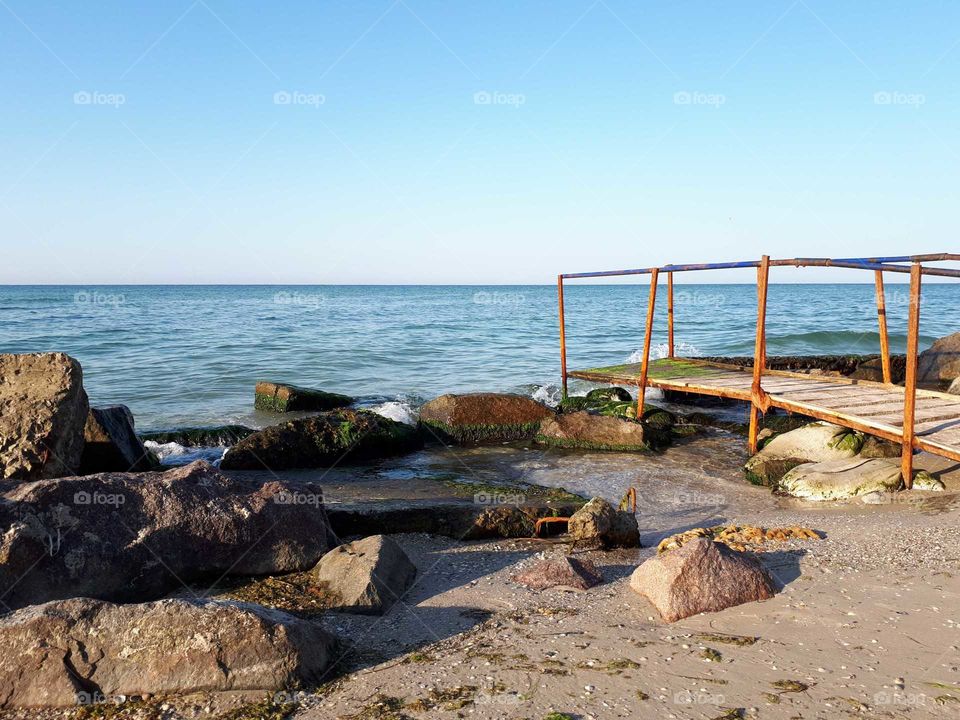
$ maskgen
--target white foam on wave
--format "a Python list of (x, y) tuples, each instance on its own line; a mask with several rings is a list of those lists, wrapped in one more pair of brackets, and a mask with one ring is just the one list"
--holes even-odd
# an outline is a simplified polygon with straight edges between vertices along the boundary
[[(696, 357), (701, 355), (700, 350), (691, 343), (683, 342), (675, 344), (675, 351), (677, 355)], [(668, 357), (669, 353), (669, 347), (668, 343), (659, 343), (651, 347), (651, 357), (654, 359), (662, 359)], [(638, 363), (643, 361), (643, 351), (642, 348), (633, 352), (627, 359), (626, 363)]]
[(163, 465), (170, 466), (179, 466), (186, 465), (197, 460), (204, 460), (218, 466), (226, 451), (227, 447), (187, 447), (175, 442), (161, 443), (148, 440), (144, 442), (144, 446), (155, 454)]
[(537, 386), (531, 395), (534, 400), (545, 404), (551, 407), (556, 407), (562, 398), (562, 392), (560, 386), (550, 385)]
[(408, 403), (401, 400), (396, 401), (387, 401), (374, 406), (370, 408), (371, 411), (382, 416), (395, 421), (410, 425), (416, 425), (418, 421), (418, 415), (412, 406)]

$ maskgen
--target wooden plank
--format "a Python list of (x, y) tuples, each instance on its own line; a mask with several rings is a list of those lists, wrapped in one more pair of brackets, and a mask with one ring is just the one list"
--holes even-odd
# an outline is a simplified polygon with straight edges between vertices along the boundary
[[(915, 410), (914, 417), (918, 428), (940, 421), (947, 421), (960, 418), (960, 406), (953, 407), (920, 409)], [(856, 414), (869, 420), (874, 420), (893, 425), (901, 425), (903, 421), (903, 411), (895, 413), (871, 412), (857, 412)]]

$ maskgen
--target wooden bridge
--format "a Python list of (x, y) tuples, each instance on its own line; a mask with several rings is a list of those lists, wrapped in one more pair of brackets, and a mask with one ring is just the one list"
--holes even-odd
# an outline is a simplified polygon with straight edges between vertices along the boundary
[[(758, 261), (656, 267), (627, 270), (564, 274), (558, 276), (561, 364), (563, 391), (566, 396), (568, 377), (602, 383), (638, 386), (638, 417), (647, 387), (740, 400), (750, 403), (749, 448), (756, 453), (759, 415), (774, 407), (824, 420), (901, 444), (901, 470), (906, 487), (912, 486), (913, 452), (922, 449), (960, 462), (960, 396), (917, 388), (917, 368), (922, 276), (960, 277), (960, 270), (926, 266), (929, 262), (960, 261), (958, 254), (925, 255), (842, 259), (806, 258), (771, 260), (767, 255)], [(766, 368), (766, 314), (768, 282), (770, 267), (842, 267), (873, 271), (875, 282), (883, 382), (772, 370)], [(747, 367), (675, 356), (674, 327), (673, 276), (675, 272), (756, 267), (758, 305), (753, 366)], [(642, 362), (583, 370), (567, 370), (563, 289), (565, 280), (625, 275), (651, 275)], [(892, 384), (883, 279), (886, 272), (910, 274), (910, 291), (905, 383), (901, 386)], [(667, 274), (668, 358), (650, 361), (650, 350), (659, 275)]]

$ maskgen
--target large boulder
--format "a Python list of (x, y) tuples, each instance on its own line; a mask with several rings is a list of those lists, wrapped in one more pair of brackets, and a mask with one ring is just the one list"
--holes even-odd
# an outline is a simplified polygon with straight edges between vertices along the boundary
[(137, 474), (113, 473), (21, 483), (0, 497), (0, 584), (4, 606), (15, 608), (62, 598), (83, 596), (120, 601), (153, 599), (188, 582), (217, 580), (224, 575), (272, 574), (310, 569), (328, 548), (329, 528), (319, 487), (305, 485), (295, 487), (276, 481), (254, 486), (230, 480), (205, 463), (201, 461), (169, 471)]
[(960, 377), (960, 332), (937, 339), (927, 350), (919, 354), (917, 376), (920, 384), (941, 388), (947, 388), (955, 378)]
[(420, 412), (421, 423), (431, 429), (442, 439), (462, 444), (470, 444), (528, 439), (534, 436), (542, 420), (554, 414), (550, 408), (528, 397), (514, 394), (473, 393), (469, 394), (446, 394), (432, 400), (423, 405)]
[(325, 411), (349, 406), (354, 402), (354, 398), (344, 395), (290, 385), (265, 381), (261, 381), (256, 384), (255, 391), (255, 409), (263, 411), (281, 413), (296, 411)]
[(789, 471), (779, 482), (779, 491), (795, 497), (816, 501), (843, 499), (875, 492), (890, 492), (898, 490), (902, 484), (902, 479), (899, 462), (881, 459), (852, 458), (851, 459), (802, 464)]
[(775, 487), (784, 474), (799, 464), (847, 459), (856, 456), (863, 444), (863, 436), (845, 428), (825, 422), (815, 422), (808, 425), (777, 435), (763, 445), (762, 449), (748, 460), (744, 468), (748, 480), (754, 484)]
[(84, 430), (89, 408), (87, 396), (82, 385), (82, 370), (78, 361), (63, 353), (44, 353), (40, 354), (0, 354), (0, 476), (5, 479), (30, 480), (76, 474), (79, 467), (84, 443)]
[(399, 545), (392, 539), (382, 535), (376, 535), (336, 547), (321, 558), (312, 571), (314, 581), (332, 601), (331, 609), (354, 613), (382, 615), (401, 598), (414, 581), (417, 570)]
[(578, 548), (587, 549), (627, 547), (640, 547), (639, 530), (635, 515), (629, 512), (616, 509), (604, 499), (595, 496), (570, 517), (568, 524), (568, 533)]
[(541, 424), (536, 438), (538, 442), (555, 447), (594, 450), (608, 450), (626, 452), (647, 451), (651, 449), (649, 428), (644, 424), (636, 421), (612, 416), (595, 414), (585, 411), (567, 412), (546, 418)]
[(18, 610), (0, 620), (0, 708), (27, 707), (61, 707), (112, 700), (120, 696), (156, 695), (219, 691), (274, 691), (320, 681), (333, 656), (335, 640), (320, 627), (281, 612), (250, 605), (168, 599), (144, 604), (116, 605), (87, 597), (53, 602)]
[(953, 394), (960, 395), (960, 377), (957, 377), (952, 381), (947, 390), (948, 393)]
[(422, 438), (416, 428), (384, 417), (372, 412), (359, 410), (337, 410), (272, 426), (248, 436), (227, 451), (221, 463), (221, 468), (232, 470), (278, 470), (327, 467), (342, 463), (361, 462), (410, 452), (422, 447)]
[(639, 566), (631, 576), (630, 585), (633, 590), (647, 598), (656, 608), (665, 622), (673, 622), (702, 612), (715, 612), (737, 605), (771, 598), (774, 594), (774, 584), (767, 572), (752, 557), (732, 550), (722, 544), (703, 538), (698, 538), (677, 548), (654, 556)]
[(79, 474), (83, 475), (104, 472), (143, 472), (155, 469), (158, 463), (145, 447), (135, 431), (133, 414), (126, 405), (117, 405), (101, 408), (90, 408), (84, 431), (84, 445)]

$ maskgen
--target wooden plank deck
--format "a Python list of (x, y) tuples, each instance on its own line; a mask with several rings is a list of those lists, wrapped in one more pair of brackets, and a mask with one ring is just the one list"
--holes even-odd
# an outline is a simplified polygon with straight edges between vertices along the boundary
[[(773, 407), (810, 416), (878, 436), (898, 443), (903, 441), (904, 387), (842, 377), (822, 376), (767, 370), (762, 375), (761, 386)], [(666, 390), (729, 398), (750, 402), (753, 377), (753, 369), (683, 358), (651, 361), (646, 385)], [(917, 389), (914, 447), (960, 462), (960, 396), (926, 390)], [(641, 363), (633, 363), (608, 367), (569, 371), (569, 377), (607, 384), (638, 385), (641, 372)]]

